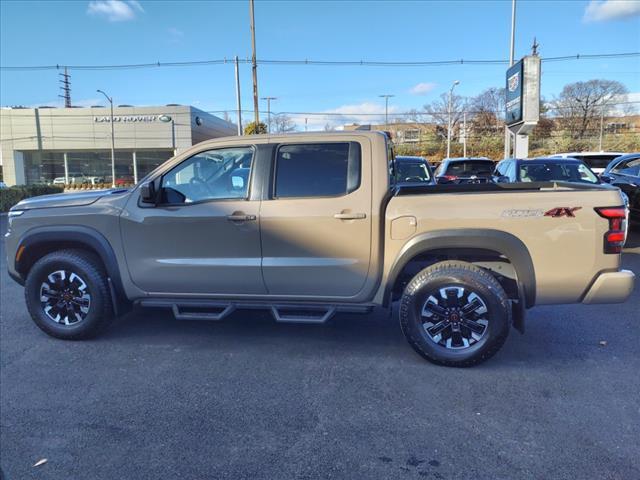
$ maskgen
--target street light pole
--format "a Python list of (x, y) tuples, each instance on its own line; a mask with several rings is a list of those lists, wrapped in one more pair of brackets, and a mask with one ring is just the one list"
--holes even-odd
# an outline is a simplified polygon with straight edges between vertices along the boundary
[(450, 158), (451, 141), (452, 119), (452, 98), (454, 87), (460, 83), (457, 79), (453, 83), (449, 91), (448, 108), (448, 119), (447, 142), (447, 158)]
[(239, 137), (243, 134), (242, 125), (241, 95), (240, 86), (239, 65), (239, 61), (238, 56), (235, 56), (235, 75), (236, 89), (237, 111), (237, 133)]
[(385, 94), (383, 95), (379, 95), (380, 98), (384, 98), (385, 100), (385, 129), (388, 129), (388, 104), (389, 98), (391, 98), (395, 96), (396, 95)]
[[(512, 0), (511, 30), (510, 45), (509, 67), (513, 66), (514, 62), (515, 52), (515, 37), (516, 15), (516, 0)], [(504, 158), (509, 158), (511, 151), (511, 133), (505, 123)], [(515, 147), (514, 149), (514, 157), (515, 155)], [(514, 138), (515, 141), (515, 135)]]
[(599, 151), (602, 152), (603, 150), (603, 135), (604, 117), (605, 103), (603, 102), (601, 106), (600, 130), (599, 143)]
[(467, 111), (463, 112), (463, 128), (464, 132), (463, 141), (463, 157), (467, 158), (467, 129), (466, 116), (466, 112)]
[(97, 92), (103, 94), (110, 103), (110, 112), (111, 134), (111, 164), (112, 184), (112, 188), (115, 188), (115, 146), (114, 125), (113, 102), (113, 98), (108, 96), (104, 91), (98, 89)]
[(260, 99), (268, 101), (267, 102), (267, 116), (268, 114), (267, 129), (268, 133), (271, 133), (271, 119), (270, 121), (271, 111), (270, 106), (271, 100), (277, 100), (277, 97), (263, 97)]

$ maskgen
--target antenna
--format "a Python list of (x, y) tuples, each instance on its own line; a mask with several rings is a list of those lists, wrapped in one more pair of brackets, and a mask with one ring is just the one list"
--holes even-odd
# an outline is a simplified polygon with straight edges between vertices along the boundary
[(538, 54), (539, 43), (537, 41), (535, 36), (534, 38), (532, 48), (532, 54), (533, 56), (537, 56)]
[(70, 74), (68, 74), (68, 70), (66, 66), (64, 69), (64, 73), (59, 73), (61, 78), (59, 81), (61, 84), (60, 88), (64, 94), (58, 96), (64, 99), (65, 104), (65, 108), (71, 108), (71, 95), (70, 78)]

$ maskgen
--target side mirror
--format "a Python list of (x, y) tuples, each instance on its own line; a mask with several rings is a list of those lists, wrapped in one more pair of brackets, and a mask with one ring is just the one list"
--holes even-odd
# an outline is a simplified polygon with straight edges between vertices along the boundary
[(153, 182), (144, 182), (140, 187), (140, 198), (142, 202), (156, 204), (156, 191), (155, 186)]
[(609, 183), (613, 180), (612, 177), (607, 174), (603, 173), (600, 176), (600, 180), (606, 183)]

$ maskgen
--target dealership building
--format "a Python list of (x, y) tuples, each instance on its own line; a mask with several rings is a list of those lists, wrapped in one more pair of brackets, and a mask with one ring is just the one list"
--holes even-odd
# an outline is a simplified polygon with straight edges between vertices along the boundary
[[(111, 111), (109, 107), (97, 106), (89, 108), (25, 108), (17, 107), (0, 109), (0, 135), (1, 151), (0, 162), (2, 166), (4, 181), (6, 185), (48, 183), (112, 183), (111, 154)], [(135, 183), (156, 167), (174, 155), (199, 142), (209, 139), (238, 134), (234, 124), (190, 106), (173, 105), (138, 107), (121, 105), (114, 108), (113, 115), (115, 154), (115, 184)]]

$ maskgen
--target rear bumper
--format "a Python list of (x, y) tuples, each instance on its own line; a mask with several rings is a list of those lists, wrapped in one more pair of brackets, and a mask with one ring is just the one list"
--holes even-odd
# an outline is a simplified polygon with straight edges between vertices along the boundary
[(614, 272), (607, 272), (599, 274), (583, 298), (582, 303), (587, 304), (621, 303), (627, 300), (633, 291), (635, 274), (627, 269)]

